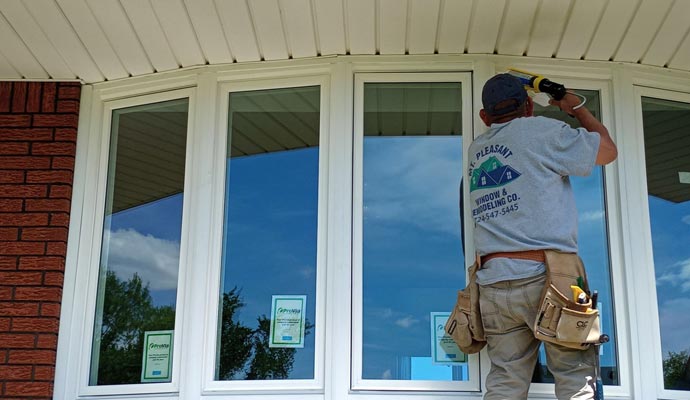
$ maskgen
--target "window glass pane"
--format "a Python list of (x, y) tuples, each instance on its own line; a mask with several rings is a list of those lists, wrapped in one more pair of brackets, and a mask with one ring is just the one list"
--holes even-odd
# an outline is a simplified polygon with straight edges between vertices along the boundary
[(363, 287), (362, 378), (382, 380), (468, 380), (467, 363), (460, 358), (433, 359), (431, 312), (448, 312), (455, 300), (458, 288), (464, 287), (465, 277), (459, 206), (459, 186), (462, 173), (462, 158), (461, 83), (366, 83), (364, 88), (363, 209), (363, 240), (362, 249)]
[[(608, 233), (606, 223), (604, 181), (603, 167), (595, 167), (589, 177), (570, 176), (578, 211), (578, 238), (579, 254), (585, 265), (591, 288), (599, 292), (598, 307), (601, 311), (601, 330), (610, 336), (610, 342), (600, 347), (602, 379), (605, 385), (619, 385), (619, 374), (616, 343), (615, 318), (613, 307), (613, 300), (608, 243)], [(581, 127), (577, 120), (566, 115), (555, 107), (542, 107), (535, 104), (534, 114), (562, 120), (574, 127)], [(554, 383), (553, 376), (547, 369), (545, 352), (541, 347), (539, 359), (532, 382)], [(595, 117), (601, 119), (601, 109), (598, 91), (578, 90), (576, 92), (587, 98), (586, 106)]]
[(690, 311), (690, 225), (690, 104), (643, 97), (642, 103), (648, 197), (657, 292), (663, 364), (664, 385), (666, 389), (690, 391)]
[(320, 101), (320, 87), (306, 87), (230, 93), (224, 234), (216, 380), (314, 379), (317, 235)]
[(99, 283), (90, 379), (90, 385), (131, 384), (145, 382), (169, 382), (171, 378), (171, 364), (164, 362), (157, 366), (150, 364), (147, 374), (142, 374), (144, 339), (146, 333), (166, 331), (159, 346), (171, 341), (174, 327), (181, 232), (187, 125), (188, 99), (183, 99), (113, 111), (112, 119), (105, 216), (100, 264)]

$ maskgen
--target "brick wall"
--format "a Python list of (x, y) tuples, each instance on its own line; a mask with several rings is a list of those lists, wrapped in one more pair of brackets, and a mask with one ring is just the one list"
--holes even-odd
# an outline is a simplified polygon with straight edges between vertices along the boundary
[(19, 399), (52, 397), (60, 306), (72, 186), (80, 90), (79, 83), (0, 82), (0, 398)]

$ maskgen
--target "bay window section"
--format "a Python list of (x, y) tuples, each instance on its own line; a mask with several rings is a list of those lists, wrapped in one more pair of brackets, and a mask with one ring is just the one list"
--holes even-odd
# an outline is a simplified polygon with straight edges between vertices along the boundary
[(179, 99), (154, 104), (118, 109), (112, 112), (105, 215), (103, 225), (96, 312), (94, 327), (89, 385), (115, 385), (162, 382), (170, 382), (172, 378), (172, 364), (184, 192), (185, 161), (189, 99)]
[[(578, 240), (579, 254), (585, 265), (591, 289), (598, 291), (598, 308), (601, 313), (601, 330), (610, 336), (610, 342), (600, 347), (602, 379), (605, 385), (620, 385), (618, 360), (617, 335), (615, 328), (615, 320), (609, 251), (609, 241), (606, 214), (604, 167), (596, 166), (590, 175), (585, 177), (575, 176), (569, 177), (573, 190), (578, 211)], [(581, 127), (577, 120), (568, 116), (553, 106), (545, 107), (535, 104), (534, 115), (558, 119), (576, 128)], [(544, 383), (554, 383), (554, 379), (546, 364), (546, 355), (542, 345), (533, 377), (533, 382)], [(587, 99), (585, 106), (597, 119), (601, 120), (601, 107), (599, 91), (591, 90), (575, 90)]]
[(690, 387), (690, 299), (690, 204), (690, 102), (673, 101), (650, 97), (642, 97), (642, 108), (646, 175), (654, 266), (656, 281), (663, 376), (663, 388), (667, 390), (684, 391), (680, 396), (674, 395), (669, 398), (686, 398)]
[[(445, 334), (443, 326), (459, 289), (465, 286), (465, 265), (460, 204), (464, 141), (467, 133), (463, 116), (463, 82), (363, 82), (362, 98), (361, 137), (357, 133), (355, 155), (361, 154), (361, 161), (355, 161), (355, 172), (361, 166), (361, 186), (355, 182), (355, 208), (361, 200), (361, 216), (355, 215), (355, 341), (355, 373), (355, 388), (428, 388), (434, 390), (459, 390), (471, 388), (451, 382), (470, 380), (476, 366)], [(428, 381), (424, 385), (413, 381)]]
[(229, 93), (229, 108), (225, 192), (225, 209), (215, 371), (215, 379), (223, 381), (315, 379), (315, 331), (322, 328), (316, 325), (317, 242), (320, 115), (320, 86), (303, 87), (235, 92)]

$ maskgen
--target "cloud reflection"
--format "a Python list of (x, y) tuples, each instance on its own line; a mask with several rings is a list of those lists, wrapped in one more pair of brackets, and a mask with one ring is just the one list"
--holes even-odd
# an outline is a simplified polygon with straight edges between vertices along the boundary
[(669, 284), (675, 287), (680, 287), (683, 292), (690, 291), (690, 258), (676, 263), (670, 266), (670, 271), (665, 273), (657, 278), (657, 284)]
[(462, 173), (461, 165), (462, 155), (462, 140), (460, 136), (436, 137), (367, 137), (365, 145), (364, 200), (364, 219), (410, 224), (425, 231), (432, 231), (459, 236), (459, 212), (458, 208), (459, 186)]
[(129, 279), (136, 273), (141, 277), (144, 283), (148, 284), (151, 290), (161, 290), (176, 289), (179, 263), (180, 243), (176, 241), (161, 239), (149, 234), (145, 235), (133, 229), (121, 229), (109, 232), (107, 263), (108, 270), (114, 271), (120, 279)]

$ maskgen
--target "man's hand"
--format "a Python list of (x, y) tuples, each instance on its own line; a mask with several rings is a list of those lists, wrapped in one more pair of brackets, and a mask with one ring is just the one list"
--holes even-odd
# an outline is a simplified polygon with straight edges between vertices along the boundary
[(581, 104), (583, 100), (577, 96), (571, 93), (567, 93), (561, 100), (557, 100), (551, 99), (549, 102), (550, 104), (558, 107), (564, 112), (565, 112), (573, 117), (576, 110), (572, 108)]
[(582, 100), (577, 96), (571, 93), (567, 93), (560, 101), (550, 100), (550, 104), (558, 107), (563, 111), (574, 117), (580, 122), (581, 126), (591, 132), (595, 132), (599, 134), (601, 139), (596, 159), (596, 165), (604, 165), (608, 164), (617, 158), (617, 148), (615, 144), (612, 140), (606, 127), (598, 120), (594, 117), (586, 107), (572, 108), (578, 106)]

